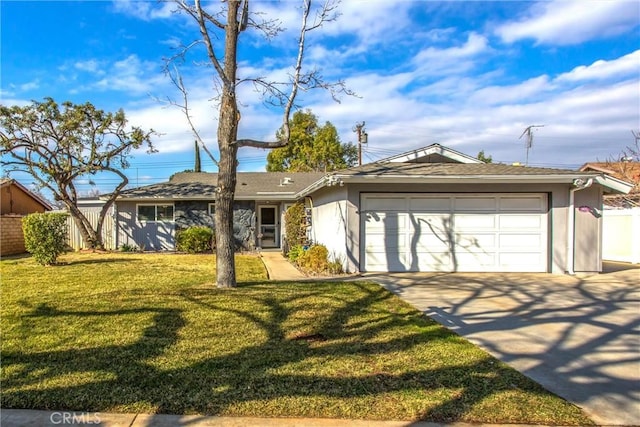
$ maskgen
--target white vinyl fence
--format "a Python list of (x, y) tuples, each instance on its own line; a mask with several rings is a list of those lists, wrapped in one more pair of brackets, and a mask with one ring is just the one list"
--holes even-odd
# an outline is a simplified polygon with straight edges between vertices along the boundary
[(632, 209), (608, 210), (603, 210), (603, 260), (628, 262), (633, 263), (640, 263), (640, 208), (630, 208)]
[[(115, 240), (115, 228), (114, 219), (110, 212), (106, 214), (103, 224), (102, 236), (105, 249), (110, 250), (116, 249)], [(72, 217), (68, 216), (67, 220), (68, 228), (68, 244), (75, 250), (87, 249), (87, 245), (83, 241), (81, 234)], [(91, 223), (94, 228), (97, 224), (99, 216), (99, 212), (95, 211), (85, 211), (84, 214)]]

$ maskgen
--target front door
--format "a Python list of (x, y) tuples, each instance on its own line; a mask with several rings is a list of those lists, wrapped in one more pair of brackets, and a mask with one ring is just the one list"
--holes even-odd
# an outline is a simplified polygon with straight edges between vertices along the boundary
[(279, 242), (277, 206), (259, 206), (258, 210), (259, 232), (259, 244), (261, 248), (271, 248), (278, 247)]

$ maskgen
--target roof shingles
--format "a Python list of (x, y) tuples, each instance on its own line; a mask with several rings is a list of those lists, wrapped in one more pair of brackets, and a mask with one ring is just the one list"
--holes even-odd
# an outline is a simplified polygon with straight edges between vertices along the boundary
[[(285, 198), (290, 197), (309, 186), (323, 177), (325, 173), (251, 172), (238, 172), (235, 199), (256, 199), (275, 198), (279, 196)], [(214, 199), (217, 182), (217, 173), (193, 172), (176, 173), (168, 182), (135, 188), (123, 191), (120, 196), (121, 199), (168, 199), (179, 200)]]

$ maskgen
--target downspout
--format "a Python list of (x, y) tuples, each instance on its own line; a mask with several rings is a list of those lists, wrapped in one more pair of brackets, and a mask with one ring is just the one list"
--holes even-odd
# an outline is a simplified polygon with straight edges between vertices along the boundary
[(593, 182), (592, 177), (585, 180), (581, 178), (573, 179), (573, 184), (575, 188), (571, 188), (569, 191), (568, 224), (567, 229), (567, 273), (574, 276), (575, 260), (574, 248), (575, 242), (575, 208), (574, 206), (575, 192), (585, 189), (591, 186)]

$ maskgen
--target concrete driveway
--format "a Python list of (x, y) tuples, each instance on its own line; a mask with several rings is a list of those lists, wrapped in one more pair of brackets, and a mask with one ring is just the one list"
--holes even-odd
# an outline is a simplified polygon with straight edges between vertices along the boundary
[(435, 320), (478, 345), (558, 395), (578, 405), (600, 425), (640, 425), (640, 269), (620, 268), (606, 273), (582, 277), (542, 274), (509, 274), (429, 273), (370, 274), (364, 276), (378, 282)]

